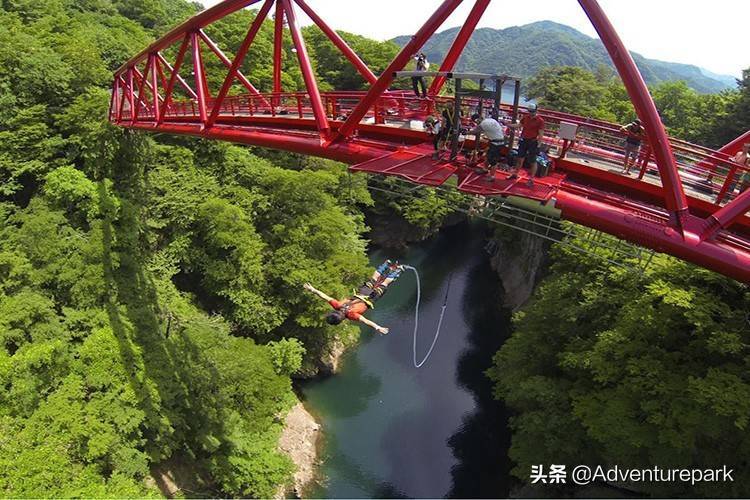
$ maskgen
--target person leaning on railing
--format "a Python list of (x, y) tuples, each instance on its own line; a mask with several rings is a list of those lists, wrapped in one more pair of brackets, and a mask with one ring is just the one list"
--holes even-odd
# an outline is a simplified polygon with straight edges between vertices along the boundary
[[(730, 180), (727, 192), (728, 195), (733, 194), (734, 190), (739, 182), (740, 188), (740, 194), (750, 187), (750, 173), (747, 171), (739, 171), (735, 174), (737, 180), (734, 178)], [(744, 143), (741, 150), (732, 157), (731, 161), (739, 165), (745, 166), (746, 168), (750, 168), (750, 143)], [(731, 167), (729, 172), (731, 173)]]
[(742, 193), (746, 190), (750, 188), (750, 143), (745, 143), (742, 148), (742, 150), (736, 154), (733, 160), (737, 163), (747, 168), (740, 177), (740, 185), (739, 192)]
[(625, 144), (625, 154), (623, 168), (623, 173), (629, 175), (631, 167), (634, 166), (637, 161), (640, 150), (641, 142), (643, 139), (645, 131), (641, 123), (640, 119), (636, 118), (634, 121), (621, 127), (620, 131), (627, 134)]

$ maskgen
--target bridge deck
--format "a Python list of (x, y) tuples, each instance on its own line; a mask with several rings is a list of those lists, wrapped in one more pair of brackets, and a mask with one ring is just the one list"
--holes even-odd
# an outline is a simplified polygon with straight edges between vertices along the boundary
[[(322, 138), (312, 110), (304, 103), (305, 95), (295, 94), (296, 105), (285, 104), (271, 108), (251, 103), (258, 97), (234, 96), (223, 104), (215, 124), (207, 130), (192, 101), (173, 103), (158, 124), (151, 109), (144, 107), (136, 120), (131, 120), (129, 110), (121, 110), (118, 124), (128, 127), (225, 140), (325, 157), (352, 164), (351, 171), (394, 176), (416, 184), (434, 187), (449, 183), (463, 193), (487, 197), (507, 197), (524, 198), (548, 205), (553, 198), (563, 217), (654, 249), (702, 263), (704, 252), (717, 252), (715, 268), (726, 268), (735, 276), (750, 276), (750, 241), (750, 218), (746, 214), (736, 218), (731, 226), (718, 231), (706, 250), (687, 246), (672, 228), (673, 220), (664, 205), (664, 196), (659, 170), (645, 145), (630, 176), (622, 175), (623, 139), (616, 126), (589, 122), (584, 119), (540, 111), (548, 125), (544, 142), (549, 145), (554, 169), (549, 175), (536, 179), (532, 187), (527, 186), (528, 175), (523, 170), (517, 179), (509, 179), (508, 171), (498, 170), (493, 178), (477, 173), (462, 154), (457, 161), (433, 160), (431, 139), (423, 130), (423, 120), (453, 101), (445, 98), (425, 99), (394, 95), (385, 96), (363, 117), (352, 136), (342, 141), (329, 142)], [(705, 219), (734, 198), (729, 173), (735, 180), (741, 171), (731, 164), (713, 159), (713, 152), (701, 151), (699, 146), (675, 144), (678, 171), (692, 217)], [(344, 96), (323, 95), (330, 103), (327, 136), (335, 138), (348, 113), (362, 99), (362, 94), (349, 93)], [(578, 141), (559, 159), (564, 144), (556, 135), (561, 122), (579, 120)], [(462, 137), (463, 148), (474, 149), (474, 137)], [(474, 112), (467, 107), (464, 117)], [(269, 94), (266, 99), (271, 101), (276, 98)]]
[[(595, 0), (579, 1), (601, 38), (627, 88), (639, 117), (643, 120), (647, 139), (637, 157), (639, 178), (620, 176), (618, 163), (624, 160), (624, 138), (619, 125), (549, 110), (539, 110), (546, 123), (544, 140), (558, 151), (569, 150), (555, 161), (555, 170), (529, 189), (523, 176), (515, 182), (503, 171), (490, 178), (479, 176), (465, 160), (445, 162), (431, 160), (430, 139), (420, 126), (427, 116), (440, 116), (442, 109), (454, 109), (459, 125), (470, 126), (466, 118), (477, 112), (490, 113), (496, 95), (489, 92), (462, 96), (460, 103), (439, 94), (445, 79), (441, 76), (433, 80), (427, 99), (416, 98), (408, 91), (393, 89), (393, 74), (401, 69), (457, 7), (461, 0), (445, 0), (378, 77), (302, 0), (283, 2), (265, 0), (231, 60), (206, 33), (205, 28), (259, 0), (225, 0), (170, 31), (115, 72), (109, 111), (110, 121), (120, 126), (252, 145), (323, 157), (357, 165), (354, 170), (385, 173), (419, 185), (455, 187), (465, 193), (485, 196), (472, 201), (506, 203), (498, 198), (514, 195), (545, 202), (553, 198), (562, 218), (689, 261), (750, 283), (750, 192), (734, 198), (738, 181), (750, 168), (735, 164), (725, 153), (669, 138), (634, 62)], [(255, 38), (276, 3), (274, 44), (282, 43), (286, 19), (304, 82), (305, 92), (260, 93), (241, 71)], [(302, 7), (369, 85), (368, 91), (321, 92), (296, 19), (294, 4)], [(450, 71), (458, 61), (488, 2), (477, 2), (440, 67)], [(203, 56), (219, 58), (221, 89), (216, 86), (216, 73), (209, 78)], [(573, 145), (561, 139), (560, 129), (569, 129), (578, 127)], [(499, 109), (504, 119), (517, 119), (517, 110), (505, 104)], [(275, 46), (273, 68), (282, 69), (283, 47)], [(282, 71), (273, 71), (273, 89), (282, 89)], [(239, 88), (248, 95), (232, 95)]]

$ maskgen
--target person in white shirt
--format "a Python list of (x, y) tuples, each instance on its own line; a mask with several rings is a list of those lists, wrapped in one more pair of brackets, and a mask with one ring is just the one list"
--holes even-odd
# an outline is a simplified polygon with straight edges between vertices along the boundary
[[(427, 98), (427, 90), (425, 81), (423, 76), (412, 76), (412, 84), (415, 95), (418, 97)], [(416, 71), (421, 72), (427, 72), (430, 65), (425, 54), (420, 52), (419, 54), (414, 57), (416, 64)], [(418, 91), (420, 86), (422, 93)]]
[(473, 115), (472, 118), (477, 125), (473, 132), (479, 138), (480, 134), (486, 136), (489, 142), (486, 159), (487, 171), (484, 173), (489, 173), (489, 179), (494, 179), (496, 169), (501, 157), (501, 148), (505, 143), (505, 135), (504, 124), (496, 118), (498, 117), (494, 112), (492, 117), (487, 117), (481, 120), (481, 115), (477, 114)]

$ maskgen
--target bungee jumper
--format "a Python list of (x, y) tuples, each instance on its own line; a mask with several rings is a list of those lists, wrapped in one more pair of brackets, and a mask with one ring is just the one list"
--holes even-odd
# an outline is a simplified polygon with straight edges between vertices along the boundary
[(353, 321), (358, 321), (374, 329), (381, 334), (387, 334), (389, 329), (381, 326), (366, 318), (362, 315), (369, 309), (374, 309), (374, 303), (384, 295), (389, 285), (399, 277), (404, 268), (398, 261), (394, 262), (387, 260), (377, 268), (370, 279), (364, 283), (351, 297), (343, 301), (339, 301), (314, 288), (311, 284), (305, 283), (303, 287), (329, 303), (335, 309), (326, 315), (326, 322), (332, 325), (338, 325), (346, 319)]

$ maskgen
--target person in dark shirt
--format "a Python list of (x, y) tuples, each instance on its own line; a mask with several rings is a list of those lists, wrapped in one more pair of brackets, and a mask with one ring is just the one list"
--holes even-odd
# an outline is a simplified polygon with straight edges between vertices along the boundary
[(636, 164), (640, 150), (641, 142), (643, 139), (645, 131), (641, 123), (640, 119), (636, 118), (634, 121), (621, 127), (619, 131), (626, 133), (625, 148), (625, 153), (623, 167), (623, 173), (629, 175), (631, 167)]
[[(427, 93), (426, 84), (423, 76), (415, 76), (411, 78), (414, 92), (417, 97), (426, 97)], [(426, 72), (429, 68), (429, 64), (426, 56), (424, 53), (420, 53), (415, 57), (416, 63), (416, 71), (422, 72)], [(421, 88), (422, 93), (420, 95), (418, 84)]]
[(424, 123), (424, 129), (428, 134), (431, 137), (434, 149), (433, 159), (439, 159), (440, 149), (440, 145), (442, 128), (442, 124), (441, 119), (437, 119), (432, 116), (428, 116)]

